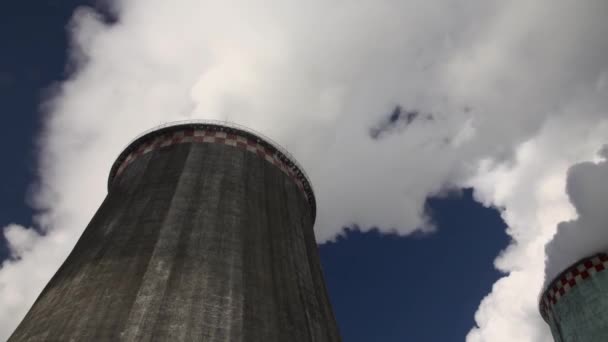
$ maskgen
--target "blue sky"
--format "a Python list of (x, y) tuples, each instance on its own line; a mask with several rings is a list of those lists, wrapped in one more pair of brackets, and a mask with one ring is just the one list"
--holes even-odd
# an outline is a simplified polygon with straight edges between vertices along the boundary
[[(608, 135), (608, 43), (607, 2), (460, 0), (392, 0), (355, 2), (279, 0), (221, 2), (212, 0), (113, 0), (103, 13), (83, 6), (104, 1), (9, 1), (0, 12), (2, 47), (0, 58), (0, 98), (5, 120), (0, 140), (3, 162), (0, 171), (0, 259), (5, 261), (0, 272), (0, 339), (8, 333), (65, 256), (105, 195), (105, 182), (112, 160), (135, 134), (161, 123), (182, 119), (213, 119), (234, 121), (256, 129), (278, 141), (297, 157), (313, 180), (319, 208), (315, 227), (330, 294), (345, 341), (462, 341), (473, 342), (546, 342), (552, 340), (536, 309), (545, 274), (552, 277), (565, 266), (593, 252), (608, 250), (603, 203), (607, 153), (601, 151)], [(360, 229), (341, 230), (354, 222)], [(108, 23), (108, 12), (118, 22)]]
[(365, 233), (350, 230), (336, 241), (322, 245), (320, 251), (332, 302), (345, 341), (462, 341), (474, 323), (473, 316), (480, 302), (500, 275), (494, 268), (492, 262), (498, 251), (507, 246), (507, 237), (504, 231), (504, 224), (495, 210), (485, 208), (473, 201), (470, 191), (465, 191), (462, 195), (428, 200), (428, 207), (439, 231), (428, 235), (415, 235), (407, 238), (381, 234), (377, 230)]
[[(42, 98), (53, 83), (64, 78), (67, 47), (65, 26), (71, 15), (71, 8), (77, 2), (54, 5), (48, 2), (21, 1), (13, 1), (3, 7), (0, 33), (4, 52), (0, 57), (0, 88), (2, 92), (2, 102), (7, 123), (4, 127), (0, 140), (1, 144), (0, 151), (6, 159), (5, 165), (13, 165), (2, 169), (2, 192), (0, 198), (0, 220), (3, 226), (12, 222), (24, 222), (25, 226), (31, 224), (33, 212), (28, 204), (28, 196), (36, 174), (36, 136), (39, 132), (41, 120), (39, 110)], [(4, 245), (0, 249), (1, 256), (5, 259), (7, 251)]]
[[(382, 234), (377, 231), (363, 233), (356, 230), (348, 230), (334, 242), (323, 244), (320, 251), (332, 302), (344, 340), (348, 342), (367, 341), (462, 341), (474, 323), (473, 317), (478, 305), (500, 273), (494, 269), (492, 263), (499, 251), (507, 245), (507, 237), (504, 233), (504, 224), (495, 210), (482, 207), (473, 200), (469, 190), (461, 194), (454, 193), (447, 198), (429, 200), (427, 207), (437, 225), (437, 232), (406, 237)], [(0, 57), (0, 69), (3, 106), (7, 120), (0, 138), (1, 153), (7, 167), (2, 168), (2, 191), (0, 197), (0, 227), (15, 222), (30, 226), (33, 214), (28, 195), (36, 182), (36, 138), (40, 131), (40, 104), (55, 82), (65, 79), (67, 43), (66, 26), (75, 6), (83, 3), (75, 1), (15, 3), (2, 11), (0, 23), (5, 52)], [(3, 237), (0, 252), (2, 260), (9, 256)]]

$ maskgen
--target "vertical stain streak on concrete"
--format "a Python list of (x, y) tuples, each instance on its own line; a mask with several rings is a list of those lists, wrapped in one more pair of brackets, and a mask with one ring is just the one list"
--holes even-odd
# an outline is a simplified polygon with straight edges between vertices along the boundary
[[(179, 241), (179, 234), (182, 228), (181, 221), (181, 215), (188, 203), (188, 199), (179, 196), (184, 192), (184, 187), (188, 185), (188, 179), (192, 175), (182, 171), (184, 165), (188, 163), (190, 155), (187, 150), (184, 164), (177, 163), (167, 166), (166, 172), (178, 172), (176, 189), (171, 197), (169, 207), (164, 218), (151, 256), (145, 273), (142, 279), (142, 285), (138, 291), (126, 324), (127, 329), (121, 333), (121, 338), (128, 341), (139, 340), (153, 331), (165, 291), (177, 251), (176, 247)], [(189, 146), (180, 146), (180, 149), (189, 149)]]

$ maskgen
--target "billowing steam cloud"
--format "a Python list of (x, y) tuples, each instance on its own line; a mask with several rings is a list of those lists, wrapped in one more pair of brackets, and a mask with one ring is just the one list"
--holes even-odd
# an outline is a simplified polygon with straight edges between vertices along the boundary
[(576, 219), (559, 223), (556, 235), (551, 242), (547, 245), (546, 250), (548, 256), (546, 268), (546, 282), (550, 282), (561, 272), (576, 261), (594, 254), (608, 251), (608, 212), (605, 207), (608, 202), (608, 165), (606, 161), (608, 155), (608, 149), (604, 148), (601, 152), (602, 161), (597, 163), (589, 162), (580, 163), (571, 167), (568, 173), (567, 184), (567, 192), (571, 202), (575, 208), (578, 215)]
[(72, 27), (75, 72), (69, 81), (62, 83), (48, 105), (45, 129), (41, 138), (40, 189), (36, 196), (41, 213), (36, 223), (43, 236), (13, 225), (5, 230), (14, 258), (0, 268), (0, 339), (10, 334), (40, 290), (69, 251), (104, 196), (106, 179), (111, 163), (128, 141), (143, 130), (167, 121), (196, 118), (229, 120), (255, 128), (283, 144), (304, 165), (313, 181), (319, 204), (316, 232), (320, 243), (337, 235), (345, 225), (356, 224), (364, 230), (374, 226), (401, 234), (433, 229), (423, 215), (424, 199), (451, 187), (473, 186), (480, 202), (501, 207), (514, 242), (496, 260), (496, 266), (506, 273), (481, 304), (467, 341), (549, 341), (549, 334), (536, 311), (536, 296), (543, 283), (544, 246), (556, 231), (557, 223), (575, 217), (565, 192), (567, 168), (573, 164), (592, 159), (608, 131), (607, 111), (608, 105), (608, 4), (605, 0), (573, 1), (423, 0), (297, 1), (114, 0), (117, 23), (106, 25), (94, 11), (84, 8), (75, 12)]

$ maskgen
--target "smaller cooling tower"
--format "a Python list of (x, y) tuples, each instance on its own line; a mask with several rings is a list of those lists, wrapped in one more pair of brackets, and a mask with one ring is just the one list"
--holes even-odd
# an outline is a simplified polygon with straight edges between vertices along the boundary
[(568, 268), (553, 280), (541, 296), (540, 303), (540, 311), (544, 320), (549, 324), (555, 342), (593, 342), (608, 341), (608, 272), (604, 272), (608, 267), (608, 254), (601, 253), (581, 260)]

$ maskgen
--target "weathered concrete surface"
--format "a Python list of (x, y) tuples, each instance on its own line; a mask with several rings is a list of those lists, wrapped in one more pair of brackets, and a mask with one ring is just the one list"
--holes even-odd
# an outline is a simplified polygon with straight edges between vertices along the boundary
[(580, 282), (563, 296), (559, 300), (548, 312), (546, 320), (549, 324), (555, 342), (599, 342), (608, 341), (608, 271), (602, 271)]
[(9, 341), (274, 341), (341, 341), (325, 288), (312, 228), (313, 220), (308, 202), (292, 180), (277, 168), (254, 154), (227, 145), (186, 143), (167, 147), (145, 154), (130, 164), (114, 182), (105, 200), (67, 259), (46, 287)]

